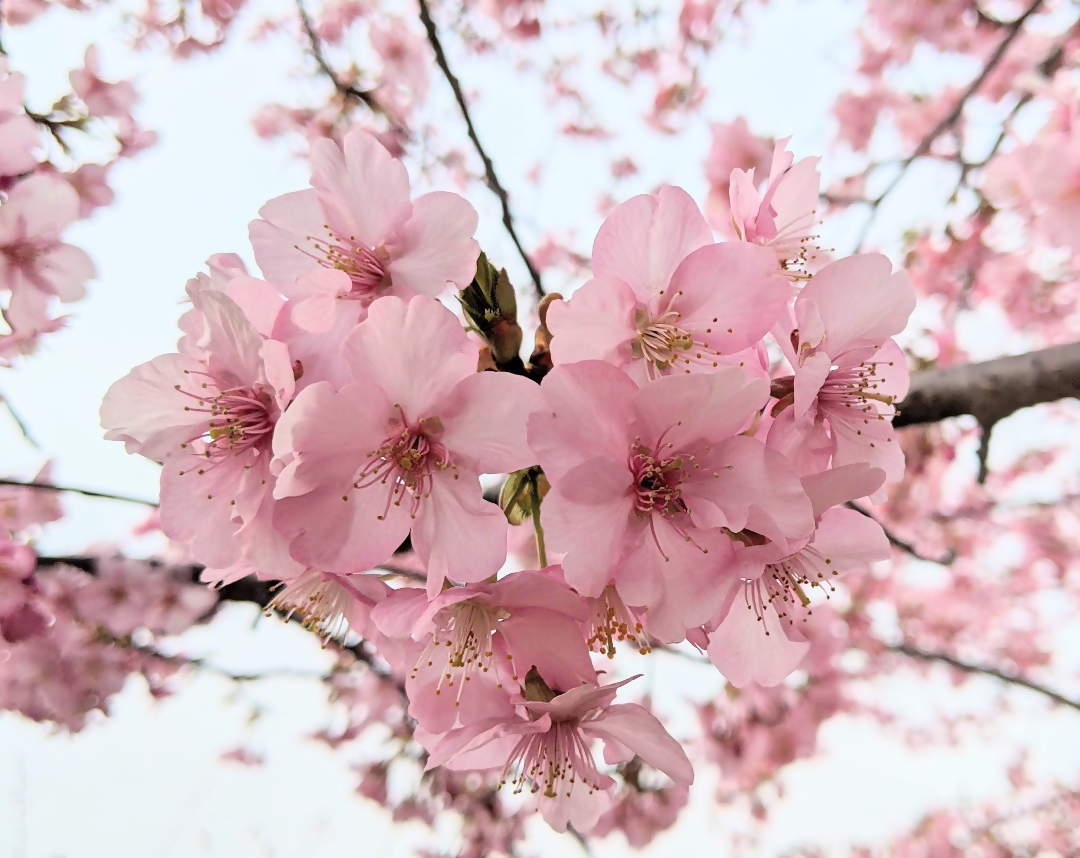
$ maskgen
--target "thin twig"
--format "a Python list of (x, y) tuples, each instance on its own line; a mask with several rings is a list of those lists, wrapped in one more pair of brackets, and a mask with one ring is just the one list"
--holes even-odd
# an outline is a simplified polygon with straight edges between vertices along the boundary
[(391, 116), (370, 90), (363, 90), (350, 84), (344, 83), (330, 65), (323, 52), (321, 42), (311, 20), (301, 0), (297, 0), (297, 7), (303, 28), (309, 40), (309, 50), (323, 74), (331, 81), (337, 91), (344, 97), (353, 98), (367, 106), (371, 111), (385, 117), (390, 124), (394, 133), (402, 137), (408, 137), (408, 131), (402, 124)]
[(942, 663), (967, 673), (989, 676), (1004, 682), (1026, 688), (1042, 695), (1057, 703), (1080, 711), (1080, 701), (1072, 699), (1016, 674), (1012, 674), (996, 668), (965, 662), (945, 653), (929, 651), (905, 643), (887, 647), (889, 651), (904, 655), (921, 661)]
[(526, 252), (516, 232), (509, 204), (509, 195), (498, 179), (492, 161), (481, 144), (474, 126), (460, 82), (450, 68), (433, 19), (427, 0), (418, 0), (421, 20), (427, 33), (428, 40), (434, 51), (437, 64), (450, 85), (467, 127), (468, 135), (484, 165), (486, 183), (491, 191), (499, 198), (502, 210), (502, 222), (526, 266), (532, 279), (535, 291), (538, 299), (544, 297), (545, 293), (539, 272)]
[(28, 427), (15, 410), (8, 399), (0, 394), (0, 400), (3, 404), (25, 440), (36, 449), (41, 449), (40, 445), (35, 441), (30, 432)]
[(145, 499), (109, 493), (64, 486), (58, 486), (45, 483), (29, 482), (7, 479), (0, 479), (0, 486), (7, 486), (58, 492), (74, 493), (89, 497), (99, 498), (120, 501), (154, 507), (158, 506), (157, 502)]
[(881, 527), (891, 545), (907, 553), (917, 560), (947, 566), (952, 564), (957, 558), (957, 554), (951, 550), (945, 555), (939, 558), (929, 557), (920, 553), (912, 544), (895, 535), (880, 521), (868, 511), (853, 502), (848, 501), (845, 506), (861, 514), (875, 522)]
[(1008, 49), (1021, 32), (1025, 23), (1043, 4), (1046, 0), (1036, 0), (1018, 17), (1008, 24), (1007, 33), (988, 59), (981, 72), (963, 91), (953, 108), (921, 141), (912, 154), (901, 162), (900, 170), (882, 192), (869, 202), (871, 210), (863, 227), (855, 252), (861, 250), (882, 203), (898, 185), (914, 162), (928, 153), (936, 140), (946, 131), (955, 125), (960, 118), (968, 101), (978, 90), (1000, 63)]

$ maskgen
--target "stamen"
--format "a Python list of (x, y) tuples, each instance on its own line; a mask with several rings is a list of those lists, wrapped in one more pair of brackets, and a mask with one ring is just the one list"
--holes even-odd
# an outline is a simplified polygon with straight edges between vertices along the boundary
[(605, 653), (609, 659), (614, 658), (616, 641), (621, 642), (628, 640), (637, 647), (642, 655), (652, 651), (639, 618), (627, 607), (614, 587), (609, 585), (599, 597), (586, 599), (590, 613), (585, 630), (587, 635), (587, 644), (592, 651)]

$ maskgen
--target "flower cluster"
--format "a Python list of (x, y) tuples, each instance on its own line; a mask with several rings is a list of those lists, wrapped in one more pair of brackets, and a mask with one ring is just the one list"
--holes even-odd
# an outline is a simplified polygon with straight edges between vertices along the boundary
[[(338, 144), (322, 139), (312, 146), (312, 187), (268, 202), (249, 231), (263, 279), (250, 276), (237, 256), (219, 255), (186, 287), (191, 303), (177, 352), (156, 358), (112, 385), (100, 412), (107, 436), (162, 464), (160, 523), (165, 533), (206, 565), (205, 580), (220, 583), (251, 574), (284, 582), (271, 605), (331, 637), (349, 628), (369, 640), (402, 679), (429, 768), (500, 769), (507, 789), (532, 791), (551, 826), (587, 831), (609, 810), (614, 781), (594, 756), (593, 742), (602, 740), (606, 765), (646, 763), (686, 788), (694, 772), (684, 751), (644, 706), (614, 701), (623, 682), (605, 682), (592, 659), (629, 644), (642, 651), (687, 640), (702, 649), (733, 686), (778, 684), (797, 667), (811, 645), (802, 633), (814, 590), (830, 591), (838, 575), (888, 556), (889, 544), (878, 524), (846, 503), (879, 496), (905, 469), (890, 421), (908, 383), (904, 358), (894, 341), (915, 305), (912, 286), (882, 255), (867, 254), (821, 264), (814, 241), (818, 182), (815, 158), (795, 163), (781, 140), (763, 189), (752, 171), (734, 170), (729, 183), (734, 240), (718, 243), (691, 197), (674, 186), (631, 199), (614, 209), (595, 238), (591, 278), (568, 299), (545, 301), (542, 338), (551, 352), (529, 366), (504, 353), (513, 305), (473, 238), (478, 216), (464, 198), (440, 191), (412, 198), (405, 168), (373, 137), (357, 129)], [(510, 525), (532, 518), (541, 568), (503, 574)], [(408, 540), (427, 586), (390, 588), (377, 572)], [(483, 497), (482, 475), (509, 475), (503, 510)], [(437, 297), (458, 289), (469, 327)]]

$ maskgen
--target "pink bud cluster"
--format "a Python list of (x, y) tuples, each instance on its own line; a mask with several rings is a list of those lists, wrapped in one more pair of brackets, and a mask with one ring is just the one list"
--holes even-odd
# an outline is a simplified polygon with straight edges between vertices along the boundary
[[(331, 638), (350, 629), (376, 647), (403, 682), (429, 768), (501, 770), (505, 790), (533, 792), (549, 824), (584, 831), (613, 818), (611, 765), (646, 764), (685, 789), (695, 776), (683, 748), (641, 704), (615, 702), (623, 682), (606, 681), (593, 659), (630, 645), (640, 650), (687, 641), (703, 650), (732, 685), (778, 685), (800, 664), (811, 645), (802, 633), (816, 591), (830, 593), (838, 576), (888, 556), (889, 544), (879, 525), (846, 503), (883, 497), (883, 483), (901, 479), (905, 463), (890, 422), (909, 376), (896, 342), (915, 304), (911, 284), (882, 255), (866, 254), (824, 263), (816, 244), (817, 159), (795, 162), (781, 140), (764, 187), (751, 171), (734, 170), (729, 181), (733, 240), (718, 243), (691, 197), (677, 187), (627, 200), (607, 217), (592, 247), (592, 277), (568, 299), (548, 302), (545, 322), (553, 368), (545, 373), (483, 371), (481, 338), (436, 298), (449, 288), (466, 289), (477, 270), (476, 213), (462, 197), (441, 191), (412, 198), (405, 168), (366, 132), (353, 131), (340, 148), (326, 139), (312, 146), (312, 187), (268, 202), (249, 231), (263, 279), (249, 275), (237, 256), (219, 255), (186, 287), (191, 304), (177, 351), (138, 367), (111, 387), (100, 412), (107, 436), (162, 464), (161, 528), (206, 566), (205, 580), (224, 583), (251, 574), (283, 582), (271, 605)], [(524, 485), (542, 567), (502, 575), (507, 556), (508, 515), (484, 498), (480, 476), (506, 474)], [(390, 588), (378, 571), (408, 539), (427, 586)]]

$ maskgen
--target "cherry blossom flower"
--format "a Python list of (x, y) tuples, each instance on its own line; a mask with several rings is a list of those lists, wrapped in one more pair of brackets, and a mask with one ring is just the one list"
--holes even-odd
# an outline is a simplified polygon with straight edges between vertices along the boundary
[(0, 177), (18, 176), (33, 171), (39, 162), (35, 151), (41, 144), (39, 129), (35, 121), (24, 112), (25, 77), (19, 72), (9, 73), (7, 59), (0, 56)]
[(710, 623), (708, 653), (711, 661), (733, 686), (740, 688), (752, 681), (771, 687), (783, 681), (801, 662), (810, 646), (795, 623), (799, 612), (804, 623), (812, 612), (809, 593), (816, 589), (831, 591), (834, 578), (890, 556), (890, 545), (879, 523), (857, 511), (837, 506), (847, 501), (871, 495), (880, 487), (886, 476), (882, 470), (860, 464), (850, 465), (804, 478), (802, 483), (812, 503), (817, 523), (813, 536), (796, 551), (780, 549), (773, 543), (749, 546), (739, 552), (743, 586), (729, 594), (727, 602)]
[(606, 763), (628, 762), (635, 754), (649, 765), (667, 774), (678, 785), (689, 786), (694, 780), (693, 767), (679, 743), (670, 736), (653, 714), (638, 704), (613, 704), (617, 689), (637, 677), (608, 685), (584, 684), (558, 695), (541, 684), (535, 697), (529, 693), (523, 705), (529, 716), (515, 714), (495, 716), (449, 732), (433, 743), (426, 769), (442, 765), (452, 769), (483, 769), (503, 767), (502, 785), (511, 785), (518, 794), (530, 783), (544, 818), (555, 831), (564, 832), (569, 824), (582, 833), (590, 831), (610, 804), (614, 779), (599, 770), (589, 744), (596, 739), (604, 741)]
[(543, 504), (543, 525), (552, 549), (566, 553), (562, 563), (566, 581), (585, 597), (599, 597), (611, 581), (627, 605), (648, 606), (648, 631), (661, 640), (681, 640), (685, 629), (712, 615), (736, 581), (725, 570), (733, 548), (721, 529), (736, 533), (747, 527), (786, 546), (789, 540), (805, 539), (814, 528), (810, 505), (791, 466), (754, 438), (739, 435), (768, 399), (767, 383), (733, 367), (711, 374), (662, 378), (639, 389), (627, 375), (603, 361), (587, 361), (556, 367), (541, 383), (547, 407), (529, 418), (529, 441), (552, 487)]
[(183, 353), (164, 355), (138, 367), (108, 390), (100, 411), (107, 439), (124, 441), (128, 450), (164, 463), (161, 486), (161, 526), (171, 539), (190, 543), (193, 555), (208, 566), (225, 569), (243, 557), (269, 577), (291, 577), (297, 569), (272, 527), (271, 437), (279, 416), (292, 397), (296, 380), (285, 344), (260, 337), (234, 300), (196, 280), (189, 284), (189, 297), (203, 320), (204, 340), (198, 357)]
[(479, 247), (472, 237), (477, 224), (477, 213), (461, 196), (446, 192), (432, 192), (410, 201), (408, 174), (403, 164), (392, 156), (372, 135), (356, 129), (345, 137), (344, 153), (330, 140), (316, 140), (312, 147), (312, 189), (283, 195), (267, 203), (249, 229), (258, 264), (268, 279), (298, 293), (293, 317), (297, 325), (317, 334), (331, 330), (339, 313), (348, 317), (350, 325), (355, 325), (371, 302), (386, 294), (407, 298), (417, 294), (436, 296), (451, 283), (462, 289), (474, 276)]
[(93, 263), (84, 251), (61, 241), (62, 232), (79, 216), (79, 198), (68, 183), (59, 178), (43, 174), (35, 174), (17, 183), (0, 209), (0, 289), (11, 290), (11, 299), (4, 315), (13, 329), (37, 330), (48, 323), (48, 303), (53, 296), (66, 303), (81, 299), (85, 294), (85, 282), (95, 275)]
[(97, 47), (91, 44), (86, 49), (83, 68), (74, 70), (70, 74), (70, 81), (73, 89), (91, 113), (98, 116), (129, 117), (134, 106), (138, 99), (138, 95), (133, 85), (128, 81), (110, 83), (103, 80), (100, 75), (100, 64)]
[(785, 150), (790, 137), (776, 142), (768, 183), (764, 193), (759, 195), (755, 185), (755, 170), (733, 170), (730, 183), (731, 220), (736, 234), (741, 241), (768, 247), (776, 253), (782, 273), (794, 281), (809, 279), (805, 266), (814, 262), (819, 248), (811, 242), (816, 240), (816, 211), (819, 197), (820, 175), (817, 169), (819, 157), (806, 158), (793, 165), (793, 155)]
[(665, 186), (658, 195), (640, 195), (618, 206), (603, 224), (593, 245), (593, 279), (576, 291), (568, 302), (555, 301), (547, 310), (547, 323), (552, 335), (551, 354), (556, 365), (594, 359), (624, 367), (639, 382), (676, 372), (711, 372), (725, 365), (760, 366), (753, 348), (779, 316), (791, 294), (790, 286), (778, 273), (773, 253), (744, 243), (713, 244), (710, 229), (691, 198), (679, 188)]
[(776, 336), (795, 372), (791, 392), (773, 409), (782, 408), (768, 432), (768, 445), (789, 457), (803, 475), (827, 468), (866, 461), (884, 470), (890, 482), (903, 478), (904, 460), (892, 427), (893, 405), (905, 397), (909, 383), (905, 357), (891, 337), (902, 332), (915, 305), (915, 293), (905, 272), (893, 273), (889, 259), (879, 254), (865, 254), (831, 262), (808, 283), (794, 304), (795, 327), (777, 328)]
[(374, 638), (369, 620), (372, 611), (392, 590), (375, 576), (362, 574), (338, 575), (308, 568), (279, 586), (279, 590), (267, 607), (267, 613), (275, 609), (284, 614), (287, 621), (295, 614), (301, 618), (304, 627), (321, 635), (326, 639), (344, 639), (346, 630), (365, 638)]
[(290, 538), (293, 557), (317, 569), (341, 574), (367, 570), (386, 560), (412, 530), (413, 547), (428, 567), (428, 593), (437, 595), (445, 578), (476, 583), (496, 572), (506, 559), (506, 520), (498, 507), (483, 500), (478, 478), (481, 473), (506, 473), (532, 465), (534, 458), (525, 441), (525, 418), (540, 405), (539, 387), (527, 379), (503, 373), (476, 373), (480, 345), (466, 334), (456, 316), (436, 301), (419, 295), (408, 302), (391, 296), (372, 303), (367, 319), (347, 338), (345, 353), (355, 379), (336, 393), (326, 381), (311, 385), (299, 394), (277, 428), (273, 450), (284, 466), (277, 480), (277, 527)]
[(440, 733), (498, 714), (513, 715), (512, 693), (532, 667), (536, 669), (551, 688), (569, 689), (597, 679), (577, 624), (586, 618), (586, 606), (578, 595), (551, 577), (531, 570), (511, 574), (496, 582), (447, 589), (429, 602), (423, 589), (405, 588), (393, 592), (373, 611), (372, 618), (379, 630), (392, 637), (410, 637), (424, 644), (406, 678), (410, 714), (427, 732)]

